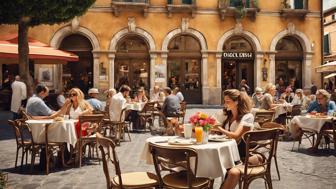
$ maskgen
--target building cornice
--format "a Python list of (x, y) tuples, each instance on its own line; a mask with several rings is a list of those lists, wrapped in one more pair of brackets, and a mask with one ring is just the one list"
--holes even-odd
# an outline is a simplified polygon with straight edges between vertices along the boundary
[[(220, 13), (217, 8), (215, 9), (211, 9), (197, 8), (197, 11), (196, 9), (195, 14), (200, 15), (219, 15)], [(161, 13), (166, 14), (168, 13), (167, 8), (166, 6), (150, 6), (148, 9), (148, 13)], [(89, 9), (90, 12), (113, 12), (113, 11), (112, 7), (108, 6), (94, 6)], [(277, 11), (260, 10), (257, 14), (258, 15), (268, 16), (281, 17), (281, 10)], [(306, 17), (312, 17), (319, 18), (321, 17), (320, 12), (321, 11), (311, 11), (307, 13)]]

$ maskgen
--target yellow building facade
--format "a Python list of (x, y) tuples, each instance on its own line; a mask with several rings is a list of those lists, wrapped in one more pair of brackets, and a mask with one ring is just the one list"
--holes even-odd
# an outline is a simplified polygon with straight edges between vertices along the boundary
[[(102, 90), (114, 87), (116, 88), (125, 83), (135, 87), (144, 86), (149, 92), (154, 85), (180, 87), (188, 103), (217, 105), (221, 103), (222, 97), (222, 91), (228, 88), (240, 88), (241, 80), (246, 80), (252, 94), (254, 87), (262, 87), (269, 82), (276, 83), (280, 78), (289, 83), (294, 80), (297, 88), (309, 87), (313, 83), (320, 85), (321, 76), (315, 73), (315, 67), (321, 65), (321, 2), (317, 0), (276, 0), (270, 1), (258, 0), (186, 0), (135, 0), (131, 1), (111, 0), (97, 0), (95, 4), (86, 14), (67, 23), (53, 26), (43, 25), (29, 29), (29, 36), (57, 48), (78, 53), (80, 57), (80, 63), (90, 66), (83, 70), (81, 64), (76, 65), (35, 65), (35, 77), (40, 78), (40, 69), (48, 68), (53, 71), (51, 88), (60, 89), (76, 75), (77, 80), (90, 80), (91, 85)], [(17, 32), (17, 26), (0, 25), (0, 35)]]

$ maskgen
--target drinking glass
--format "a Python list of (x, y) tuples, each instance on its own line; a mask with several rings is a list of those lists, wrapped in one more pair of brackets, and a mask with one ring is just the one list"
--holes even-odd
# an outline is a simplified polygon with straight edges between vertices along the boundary
[(203, 128), (201, 127), (195, 127), (195, 135), (197, 144), (202, 144), (203, 132)]
[(190, 124), (184, 124), (183, 126), (184, 132), (184, 136), (186, 139), (190, 139), (192, 134), (192, 125)]

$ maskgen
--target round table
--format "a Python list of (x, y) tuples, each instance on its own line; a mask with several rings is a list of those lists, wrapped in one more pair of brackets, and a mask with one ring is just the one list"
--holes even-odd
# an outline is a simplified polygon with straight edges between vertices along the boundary
[(234, 167), (236, 162), (240, 160), (237, 144), (235, 140), (230, 140), (223, 142), (210, 142), (206, 144), (202, 144), (198, 145), (197, 144), (184, 146), (168, 144), (168, 140), (172, 138), (176, 138), (176, 136), (154, 136), (156, 137), (151, 137), (147, 139), (140, 159), (147, 161), (145, 162), (149, 164), (153, 164), (152, 156), (149, 150), (149, 143), (155, 143), (156, 145), (160, 145), (169, 147), (174, 148), (191, 148), (197, 151), (198, 159), (197, 171), (196, 176), (201, 177), (215, 178), (222, 177), (223, 180), (228, 169)]

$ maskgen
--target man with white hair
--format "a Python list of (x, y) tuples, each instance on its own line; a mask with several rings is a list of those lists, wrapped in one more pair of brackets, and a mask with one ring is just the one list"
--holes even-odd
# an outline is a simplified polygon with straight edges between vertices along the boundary
[(95, 111), (103, 111), (104, 109), (103, 110), (103, 105), (101, 101), (97, 99), (99, 93), (98, 89), (94, 88), (90, 88), (92, 89), (89, 89), (88, 93), (90, 97), (91, 98), (86, 101), (93, 107)]
[(11, 110), (13, 113), (13, 119), (18, 119), (19, 117), (18, 112), (21, 106), (23, 105), (22, 102), (24, 100), (27, 98), (27, 89), (25, 83), (21, 81), (20, 77), (18, 74), (16, 77), (15, 75), (15, 80), (12, 84), (11, 86), (12, 88), (12, 93), (11, 106)]

